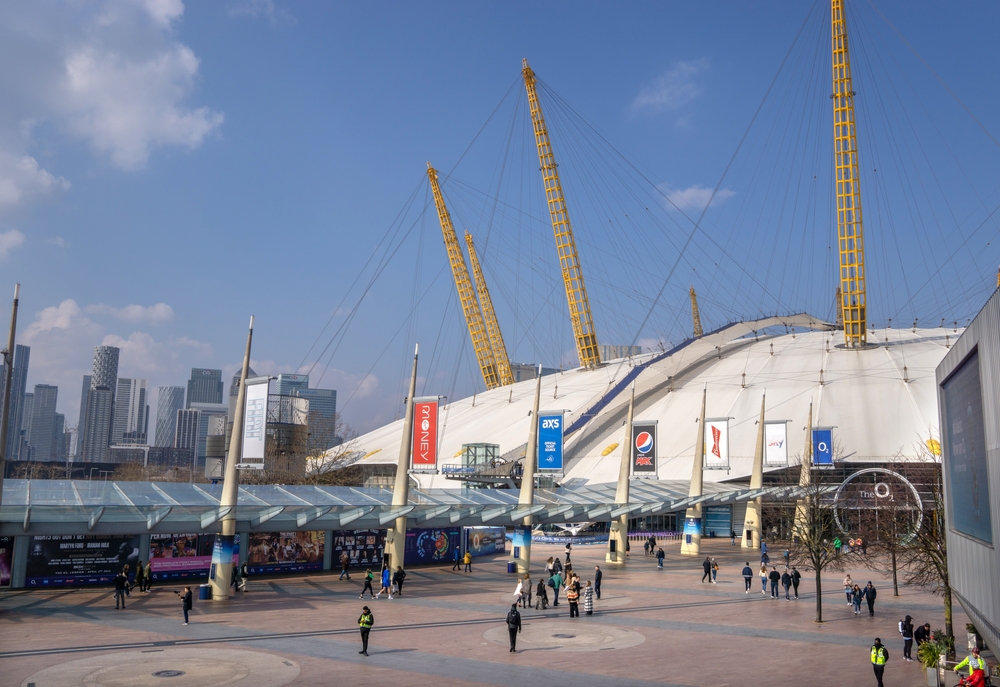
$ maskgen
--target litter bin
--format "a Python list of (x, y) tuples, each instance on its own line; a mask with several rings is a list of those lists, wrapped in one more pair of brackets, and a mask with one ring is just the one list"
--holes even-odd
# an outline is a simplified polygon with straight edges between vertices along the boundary
[(515, 562), (508, 562), (507, 567), (507, 571), (509, 574), (516, 573), (517, 571), (517, 566)]
[(199, 600), (211, 600), (212, 596), (211, 585), (209, 584), (202, 584), (199, 588)]

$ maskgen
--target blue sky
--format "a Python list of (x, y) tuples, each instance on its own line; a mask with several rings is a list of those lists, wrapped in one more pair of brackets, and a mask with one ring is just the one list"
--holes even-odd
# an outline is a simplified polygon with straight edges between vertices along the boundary
[[(526, 56), (539, 76), (602, 343), (668, 344), (690, 334), (684, 293), (696, 283), (708, 326), (775, 311), (807, 310), (829, 318), (834, 285), (830, 241), (828, 7), (820, 2), (792, 46), (810, 3), (295, 3), (265, 0), (199, 3), (170, 0), (2, 4), (0, 89), (0, 283), (22, 282), (20, 341), (32, 345), (30, 382), (60, 385), (59, 409), (75, 425), (81, 376), (89, 371), (93, 345), (121, 345), (121, 375), (147, 378), (152, 386), (183, 383), (191, 366), (236, 368), (249, 313), (257, 316), (253, 359), (258, 372), (304, 371), (338, 389), (348, 422), (364, 430), (391, 419), (399, 409), (402, 371), (415, 339), (423, 344), (422, 390), (458, 398), (480, 388), (435, 217), (427, 209), (426, 160), (438, 166), (457, 225), (476, 235), (512, 359), (557, 366), (575, 359), (533, 152), (526, 146), (520, 62)], [(975, 122), (867, 3), (851, 7), (861, 135), (865, 188), (873, 323), (964, 321), (988, 295), (997, 263), (1000, 148), (983, 129), (1000, 138), (996, 3), (879, 2), (877, 7), (980, 121)], [(395, 243), (382, 241), (392, 226), (412, 229), (325, 357), (319, 355), (361, 294), (349, 289), (371, 255)], [(720, 189), (685, 252), (680, 251), (711, 191)], [(776, 83), (742, 146), (741, 139), (773, 78)], [(639, 327), (668, 273), (663, 301)]]

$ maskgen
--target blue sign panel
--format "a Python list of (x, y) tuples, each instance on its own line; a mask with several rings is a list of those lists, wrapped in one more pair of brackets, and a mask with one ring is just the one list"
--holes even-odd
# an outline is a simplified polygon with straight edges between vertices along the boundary
[(539, 470), (563, 470), (563, 413), (538, 413), (538, 438), (537, 457)]
[(832, 429), (813, 429), (813, 465), (833, 465), (832, 444)]

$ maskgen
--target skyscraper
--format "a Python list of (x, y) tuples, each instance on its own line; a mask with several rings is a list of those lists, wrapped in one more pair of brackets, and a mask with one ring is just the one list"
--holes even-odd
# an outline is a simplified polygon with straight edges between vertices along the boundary
[(25, 393), (23, 396), (23, 406), (20, 430), (19, 442), (16, 455), (21, 460), (31, 460), (30, 447), (28, 440), (30, 435), (31, 425), (33, 417), (34, 393)]
[(77, 426), (74, 453), (75, 457), (82, 457), (83, 451), (83, 438), (85, 435), (87, 404), (88, 397), (91, 385), (92, 375), (84, 375), (82, 386), (78, 425)]
[(109, 346), (97, 346), (95, 349), (90, 390), (88, 394), (85, 422), (86, 431), (83, 443), (83, 460), (90, 462), (103, 462), (107, 459), (110, 442), (114, 409), (114, 396), (117, 385), (117, 378), (120, 349)]
[[(6, 454), (7, 459), (12, 460), (17, 458), (21, 439), (20, 434), (23, 418), (24, 399), (30, 356), (30, 347), (18, 344), (14, 351), (8, 415), (8, 432)], [(0, 392), (3, 392), (3, 385), (6, 379), (6, 364), (0, 366), (3, 373), (0, 377)], [(0, 405), (2, 405), (4, 396), (0, 393)]]
[[(232, 379), (229, 392), (228, 407), (228, 415), (231, 419), (234, 415), (239, 388), (239, 383), (241, 372), (237, 372)], [(248, 379), (252, 378), (257, 376), (252, 367), (248, 367)]]
[(191, 377), (188, 382), (186, 404), (189, 409), (192, 403), (212, 403), (217, 404), (223, 402), (223, 394), (224, 384), (222, 380), (222, 371), (214, 369), (191, 368)]
[(307, 399), (309, 403), (308, 423), (312, 447), (324, 449), (330, 448), (338, 444), (340, 439), (336, 434), (336, 418), (337, 390), (300, 388), (295, 390), (293, 395)]
[(37, 384), (34, 388), (31, 423), (28, 432), (28, 443), (30, 447), (30, 456), (32, 460), (41, 461), (50, 461), (55, 459), (57, 447), (55, 443), (56, 436), (56, 411), (58, 388), (51, 385)]
[(206, 443), (209, 433), (210, 427), (214, 418), (221, 418), (224, 427), (227, 419), (228, 409), (228, 405), (220, 403), (189, 403), (189, 408), (198, 410), (200, 413), (198, 424), (198, 428), (196, 450), (196, 456), (198, 465), (203, 465), (207, 455), (206, 451), (207, 447)]
[(55, 413), (54, 418), (54, 437), (53, 442), (54, 460), (60, 461), (64, 461), (68, 460), (69, 442), (72, 434), (65, 432), (65, 415), (61, 413)]
[(308, 388), (309, 382), (309, 375), (289, 374), (282, 373), (277, 376), (276, 385), (274, 393), (278, 395), (295, 395), (295, 390)]
[(146, 424), (148, 408), (146, 401), (147, 380), (143, 379), (119, 378), (115, 397), (114, 418), (111, 437), (111, 444), (146, 444)]
[(155, 447), (173, 447), (176, 432), (177, 412), (184, 408), (185, 388), (174, 386), (159, 386), (158, 390), (156, 423), (155, 428)]
[(179, 409), (176, 414), (174, 447), (178, 449), (190, 449), (196, 453), (198, 444), (198, 431), (200, 419), (200, 411), (196, 409)]

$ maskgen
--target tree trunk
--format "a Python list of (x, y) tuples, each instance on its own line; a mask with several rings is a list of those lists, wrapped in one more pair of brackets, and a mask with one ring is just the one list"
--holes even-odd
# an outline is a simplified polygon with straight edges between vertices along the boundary
[(950, 585), (946, 583), (943, 590), (943, 598), (945, 614), (945, 632), (948, 637), (953, 637), (952, 602), (952, 595)]
[[(823, 623), (822, 612), (822, 596), (821, 571), (817, 567), (815, 576), (816, 578), (816, 617), (815, 622), (819, 623)], [(950, 600), (950, 591), (948, 597)], [(948, 612), (950, 617), (950, 609)]]
[(893, 582), (894, 596), (899, 596), (898, 586), (897, 563), (897, 552), (894, 545), (891, 551), (891, 556), (892, 574)]

